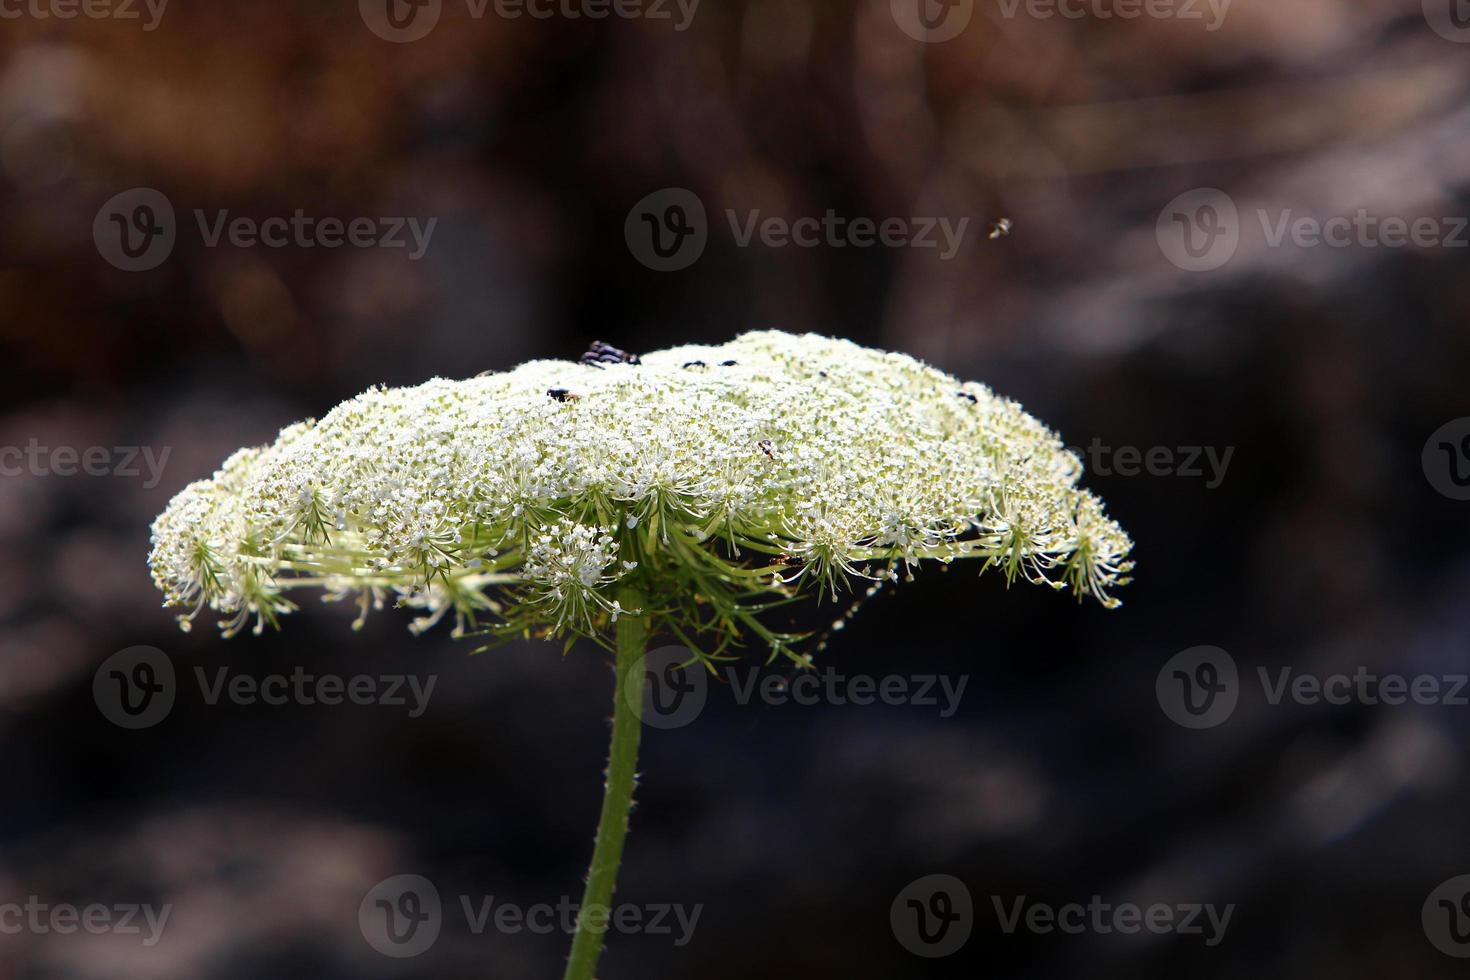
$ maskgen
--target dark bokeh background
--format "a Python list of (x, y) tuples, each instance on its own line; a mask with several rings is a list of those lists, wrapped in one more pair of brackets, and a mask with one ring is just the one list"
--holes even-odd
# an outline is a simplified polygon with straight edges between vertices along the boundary
[[(351, 1), (237, 4), (174, 1), (151, 32), (134, 20), (21, 16), (0, 21), (0, 340), (6, 365), (0, 445), (169, 448), (162, 479), (18, 474), (0, 480), (0, 901), (173, 903), (172, 919), (156, 947), (122, 935), (0, 934), (0, 978), (513, 978), (557, 975), (565, 936), (472, 934), (453, 912), (433, 950), (405, 961), (379, 956), (358, 931), (358, 902), (388, 875), (426, 874), (441, 890), (528, 905), (579, 893), (601, 789), (611, 679), (603, 651), (524, 645), (473, 658), (442, 629), (414, 639), (390, 610), (353, 635), (349, 611), (308, 601), (280, 634), (222, 642), (207, 625), (181, 635), (146, 577), (147, 525), (173, 494), (227, 456), (364, 389), (577, 355), (595, 338), (639, 351), (766, 327), (826, 333), (911, 353), (1017, 398), (1077, 446), (1234, 448), (1221, 485), (1185, 475), (1088, 476), (1137, 541), (1138, 578), (1115, 613), (957, 568), (875, 599), (821, 658), (844, 674), (969, 677), (956, 715), (917, 705), (740, 705), (718, 688), (694, 725), (649, 733), (620, 901), (703, 903), (692, 943), (645, 935), (611, 936), (604, 977), (1433, 977), (1464, 974), (1421, 927), (1421, 906), (1440, 882), (1470, 871), (1470, 706), (1267, 704), (1255, 668), (1445, 676), (1470, 672), (1470, 505), (1439, 492), (1420, 455), (1432, 431), (1470, 413), (1470, 255), (1455, 247), (1265, 247), (1254, 211), (1442, 218), (1470, 214), (1470, 48), (1434, 30), (1417, 0), (1235, 0), (1218, 31), (1186, 19), (1006, 16), (997, 0), (980, 0), (956, 39), (922, 44), (900, 30), (887, 1), (706, 0), (685, 32), (668, 21), (473, 18), (454, 0), (427, 38), (397, 45), (375, 36)], [(142, 643), (165, 649), (179, 670), (437, 675), (431, 708), (209, 706), (187, 685), (166, 721), (136, 733), (113, 726), (92, 701), (93, 672), (113, 652)], [(1199, 936), (1006, 935), (990, 899), (1110, 901), (1235, 903), (1225, 941), (1208, 948)], [(971, 219), (960, 254), (944, 262), (930, 249), (736, 247), (722, 212)], [(239, 214), (438, 218), (429, 249), (206, 247), (192, 209)], [(1243, 675), (1239, 708), (1225, 724), (1196, 732), (1168, 720), (1154, 682), (1169, 657), (1203, 643), (1229, 650)], [(693, 190), (712, 216), (708, 249), (689, 269), (657, 273), (636, 262), (623, 235), (630, 207), (669, 186)], [(975, 931), (957, 954), (930, 960), (905, 950), (890, 925), (890, 905), (906, 884), (936, 872), (960, 878), (975, 899)], [(177, 246), (156, 269), (122, 272), (100, 256), (92, 223), (106, 200), (135, 186), (164, 193), (179, 214)], [(1167, 259), (1154, 223), (1176, 194), (1220, 188), (1240, 207), (1241, 247), (1220, 269), (1188, 273)]]

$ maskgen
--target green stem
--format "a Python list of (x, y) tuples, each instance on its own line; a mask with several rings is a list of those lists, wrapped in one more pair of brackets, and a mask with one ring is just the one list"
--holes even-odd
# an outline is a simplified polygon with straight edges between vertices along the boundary
[(642, 724), (633, 698), (639, 696), (641, 685), (629, 687), (629, 677), (644, 656), (648, 624), (641, 612), (645, 604), (642, 595), (632, 586), (622, 586), (617, 597), (623, 609), (637, 612), (620, 616), (616, 631), (616, 680), (611, 745), (602, 806), (593, 853), (564, 980), (594, 980), (627, 831), (636, 777), (636, 764)]

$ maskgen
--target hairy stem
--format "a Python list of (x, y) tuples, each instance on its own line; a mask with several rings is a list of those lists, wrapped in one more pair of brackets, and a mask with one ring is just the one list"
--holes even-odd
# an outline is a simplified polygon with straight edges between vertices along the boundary
[(611, 744), (602, 806), (592, 858), (564, 980), (594, 980), (628, 827), (636, 776), (637, 757), (642, 725), (635, 698), (641, 697), (642, 684), (628, 681), (646, 651), (647, 622), (643, 615), (644, 597), (632, 586), (624, 586), (617, 597), (625, 613), (618, 620), (616, 636), (616, 679)]

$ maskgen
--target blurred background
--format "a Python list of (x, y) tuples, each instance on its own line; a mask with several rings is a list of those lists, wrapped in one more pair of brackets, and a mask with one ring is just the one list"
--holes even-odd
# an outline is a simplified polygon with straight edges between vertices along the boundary
[[(222, 642), (209, 624), (181, 634), (147, 577), (148, 525), (173, 494), (230, 454), (365, 389), (577, 356), (595, 339), (637, 352), (775, 326), (904, 351), (1015, 397), (1084, 452), (1088, 480), (1136, 540), (1137, 576), (1116, 613), (956, 567), (875, 598), (817, 661), (839, 677), (966, 682), (956, 705), (744, 702), (718, 683), (690, 725), (648, 733), (619, 903), (701, 909), (689, 935), (629, 929), (610, 936), (602, 977), (1462, 977), (1470, 950), (1470, 836), (1470, 710), (1456, 680), (1470, 673), (1470, 329), (1470, 12), (1462, 0), (955, 0), (645, 0), (611, 9), (595, 0), (257, 3), (7, 0), (0, 4), (0, 466), (0, 978), (515, 978), (559, 975), (567, 936), (474, 925), (485, 899), (522, 909), (579, 895), (600, 798), (612, 682), (605, 652), (525, 643), (473, 658), (441, 628), (415, 639), (391, 609), (351, 633), (352, 611), (307, 600), (281, 633)], [(210, 699), (195, 670), (258, 681), (295, 672), (436, 681), (426, 707)], [(384, 956), (369, 939), (358, 910), (378, 883), (407, 873), (431, 880), (444, 903), (439, 937), (415, 956)], [(1053, 909), (1092, 902), (1232, 910), (1223, 933), (1088, 927), (1076, 934), (1006, 923), (1017, 902)], [(178, 676), (167, 716), (127, 729), (105, 707), (107, 658), (141, 644), (162, 650)], [(1390, 705), (1365, 681), (1335, 703), (1275, 690), (1279, 677), (1430, 679), (1440, 694)], [(794, 242), (746, 228), (832, 213), (846, 230)], [(1226, 685), (1224, 708), (1181, 713), (1182, 676)], [(69, 930), (37, 906), (106, 909), (115, 928)], [(904, 917), (916, 893), (920, 906), (957, 917), (937, 946)], [(116, 909), (171, 910), (160, 935), (126, 931)], [(856, 221), (898, 219), (907, 239), (861, 245)]]

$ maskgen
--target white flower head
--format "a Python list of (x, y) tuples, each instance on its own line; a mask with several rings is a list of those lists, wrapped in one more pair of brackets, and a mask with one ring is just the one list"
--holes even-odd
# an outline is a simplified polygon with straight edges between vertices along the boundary
[(854, 575), (880, 581), (922, 561), (976, 558), (1007, 573), (1116, 604), (1109, 591), (1127, 580), (1131, 542), (1091, 493), (1077, 487), (1082, 467), (1057, 436), (1015, 403), (910, 358), (824, 337), (767, 331), (747, 334), (721, 347), (686, 346), (635, 358), (599, 344), (580, 362), (536, 361), (504, 373), (397, 389), (375, 388), (339, 406), (322, 419), (291, 425), (268, 447), (238, 451), (214, 476), (183, 489), (153, 525), (152, 572), (169, 605), (218, 610), (231, 633), (254, 616), (257, 628), (295, 607), (283, 595), (292, 588), (320, 587), (329, 598), (356, 596), (364, 611), (387, 595), (428, 612), (420, 627), (453, 610), (460, 627), (495, 635), (606, 635), (621, 608), (613, 598), (622, 582), (649, 598), (644, 614), (682, 636), (754, 634), (780, 650), (793, 638), (770, 632), (757, 617), (760, 607), (812, 587), (832, 594)]

